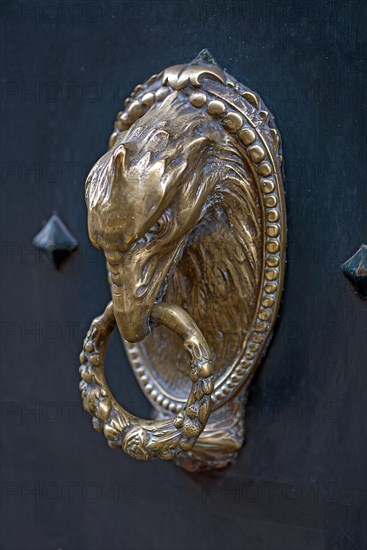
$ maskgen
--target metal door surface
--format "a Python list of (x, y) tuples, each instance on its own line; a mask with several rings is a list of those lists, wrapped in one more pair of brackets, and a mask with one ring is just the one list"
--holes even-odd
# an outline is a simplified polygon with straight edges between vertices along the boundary
[[(5, 550), (208, 549), (270, 550), (363, 549), (367, 545), (366, 516), (366, 302), (356, 293), (340, 267), (367, 241), (366, 133), (366, 6), (360, 1), (151, 1), (19, 1), (1, 2), (2, 41), (1, 122), (2, 369), (1, 386), (2, 466), (1, 488), (2, 546)], [(219, 63), (238, 79), (260, 94), (274, 115), (283, 139), (288, 235), (286, 280), (277, 328), (266, 357), (251, 386), (246, 411), (246, 441), (235, 464), (221, 471), (190, 473), (163, 461), (139, 462), (109, 448), (92, 427), (80, 401), (78, 354), (91, 319), (101, 312), (110, 298), (103, 255), (89, 243), (83, 181), (94, 162), (105, 152), (115, 116), (134, 86), (165, 67), (190, 60), (203, 48), (208, 48)], [(116, 333), (107, 357), (107, 379), (116, 396), (136, 414), (148, 417), (151, 408), (138, 386)], [(34, 247), (31, 241), (55, 212), (80, 244), (58, 268), (48, 256)]]

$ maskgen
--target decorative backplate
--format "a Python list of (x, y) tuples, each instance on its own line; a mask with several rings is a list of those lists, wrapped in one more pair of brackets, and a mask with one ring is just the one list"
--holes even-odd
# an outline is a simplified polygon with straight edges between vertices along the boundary
[(286, 226), (281, 164), (282, 160), (280, 138), (272, 116), (258, 95), (239, 82), (218, 66), (205, 50), (189, 64), (170, 67), (136, 88), (125, 103), (125, 110), (118, 113), (110, 143), (110, 151), (93, 168), (87, 180), (86, 192), (89, 215), (89, 229), (92, 242), (105, 250), (116, 320), (131, 364), (141, 388), (154, 407), (158, 419), (168, 419), (186, 410), (187, 395), (191, 392), (190, 361), (176, 332), (163, 325), (152, 324), (151, 315), (153, 303), (175, 304), (187, 312), (199, 328), (211, 352), (216, 383), (211, 396), (212, 413), (205, 428), (192, 448), (175, 453), (176, 462), (189, 469), (224, 466), (231, 461), (242, 444), (244, 391), (267, 347), (277, 315), (283, 286)]

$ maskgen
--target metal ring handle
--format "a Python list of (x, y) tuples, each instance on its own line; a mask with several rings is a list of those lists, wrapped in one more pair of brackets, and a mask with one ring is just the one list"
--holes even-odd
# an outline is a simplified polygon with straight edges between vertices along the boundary
[(187, 451), (191, 449), (204, 429), (211, 411), (211, 395), (214, 389), (214, 378), (210, 352), (203, 334), (188, 313), (177, 305), (165, 303), (154, 304), (152, 311), (151, 318), (155, 323), (164, 325), (179, 335), (185, 348), (191, 355), (191, 375), (192, 386), (186, 405), (175, 417), (163, 420), (144, 420), (126, 411), (114, 398), (108, 386), (104, 373), (104, 360), (109, 338), (116, 325), (112, 301), (110, 302), (102, 315), (93, 320), (86, 336), (80, 358), (81, 363), (80, 371), (82, 379), (80, 386), (84, 409), (93, 416), (92, 422), (95, 429), (104, 433), (110, 447), (120, 448), (135, 459), (148, 460), (157, 457), (164, 459), (172, 459), (181, 451)]

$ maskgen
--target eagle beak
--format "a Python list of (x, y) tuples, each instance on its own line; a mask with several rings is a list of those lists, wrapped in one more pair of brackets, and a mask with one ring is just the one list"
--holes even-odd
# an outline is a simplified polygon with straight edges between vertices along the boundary
[(150, 332), (150, 321), (152, 309), (155, 302), (163, 298), (168, 282), (168, 274), (172, 266), (178, 262), (181, 250), (181, 243), (174, 248), (161, 254), (157, 253), (148, 257), (143, 247), (139, 254), (129, 251), (112, 256), (106, 253), (107, 265), (109, 272), (110, 285), (115, 317), (121, 336), (126, 340), (133, 343), (143, 340)]

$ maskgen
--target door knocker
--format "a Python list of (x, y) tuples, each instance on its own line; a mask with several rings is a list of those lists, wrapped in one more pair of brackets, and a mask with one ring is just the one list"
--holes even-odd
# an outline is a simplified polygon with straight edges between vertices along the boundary
[[(105, 252), (112, 299), (102, 315), (93, 320), (81, 353), (81, 390), (84, 408), (93, 416), (93, 426), (103, 433), (111, 447), (121, 449), (134, 458), (146, 460), (157, 457), (174, 460), (185, 469), (194, 470), (223, 467), (233, 461), (244, 440), (244, 407), (246, 390), (269, 342), (280, 303), (284, 275), (286, 226), (281, 164), (282, 157), (279, 133), (268, 110), (258, 95), (241, 84), (218, 66), (206, 50), (190, 63), (168, 68), (137, 87), (125, 102), (125, 110), (118, 113), (108, 151), (93, 167), (86, 181), (89, 235), (93, 244)], [(126, 411), (114, 398), (104, 377), (104, 356), (109, 337), (117, 324), (130, 362), (142, 390), (155, 409), (154, 419), (144, 420)]]

